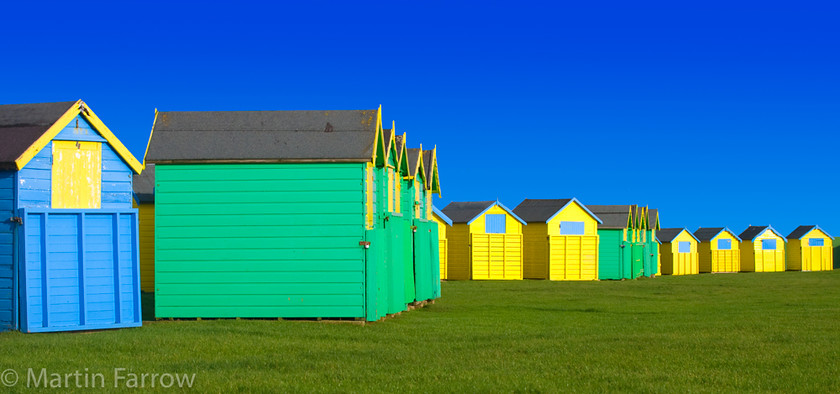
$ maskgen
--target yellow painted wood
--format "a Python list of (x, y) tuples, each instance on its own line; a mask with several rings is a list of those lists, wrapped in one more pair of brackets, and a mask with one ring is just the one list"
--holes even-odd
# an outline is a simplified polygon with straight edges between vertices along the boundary
[(155, 280), (154, 276), (155, 272), (155, 217), (154, 213), (155, 207), (153, 203), (146, 203), (138, 205), (139, 229), (140, 265), (141, 285), (141, 290), (145, 292), (155, 292)]
[(472, 280), (523, 280), (522, 261), (522, 234), (496, 234), (474, 233), (470, 235)]
[[(785, 253), (785, 240), (777, 235), (772, 231), (768, 229), (752, 241), (746, 240), (742, 242), (740, 246), (741, 258), (741, 272), (782, 272), (786, 270)], [(762, 250), (762, 239), (776, 239), (776, 250)]]
[(373, 163), (367, 163), (366, 168), (366, 185), (365, 189), (366, 223), (368, 229), (372, 229), (374, 225), (374, 192), (373, 169)]
[[(740, 272), (741, 268), (740, 259), (741, 259), (740, 248), (740, 243), (736, 237), (727, 231), (723, 231), (708, 242), (703, 242), (698, 245), (699, 257), (699, 272), (710, 273)], [(718, 242), (721, 239), (727, 239), (731, 240), (732, 250), (718, 250)]]
[(440, 278), (444, 280), (448, 279), (448, 243), (447, 234), (450, 230), (450, 226), (436, 214), (432, 214), (432, 218), (438, 225), (439, 246), (440, 270)]
[(506, 211), (497, 205), (494, 206), (474, 220), (469, 226), (469, 232), (472, 234), (481, 233), (485, 233), (485, 216), (488, 214), (502, 214), (506, 215), (506, 234), (522, 234), (523, 225), (515, 218)]
[[(787, 265), (787, 270), (810, 271), (824, 271), (833, 269), (833, 252), (832, 239), (824, 232), (815, 227), (800, 239), (789, 239), (786, 247)], [(824, 246), (809, 246), (809, 239), (823, 239)]]
[[(672, 242), (666, 242), (661, 244), (661, 272), (665, 275), (684, 275), (699, 274), (699, 268), (698, 243), (686, 230), (682, 230)], [(690, 242), (691, 248), (689, 253), (679, 253), (678, 248), (680, 242)]]
[(452, 280), (467, 280), (471, 279), (470, 254), (470, 237), (468, 225), (464, 223), (456, 223), (448, 229), (447, 234), (448, 246), (447, 279)]
[(549, 237), (549, 256), (550, 260), (549, 275), (549, 280), (598, 280), (598, 243), (599, 239), (597, 235), (576, 236), (572, 235), (557, 235)]
[[(534, 279), (567, 280), (598, 280), (598, 251), (597, 220), (575, 201), (572, 201), (546, 223), (530, 223), (522, 228), (524, 252), (523, 278)], [(560, 235), (560, 223), (564, 221), (575, 221), (584, 223), (584, 235)]]
[(53, 141), (53, 160), (52, 171), (51, 204), (52, 208), (97, 209), (101, 207), (101, 175), (102, 169), (101, 142), (71, 141)]

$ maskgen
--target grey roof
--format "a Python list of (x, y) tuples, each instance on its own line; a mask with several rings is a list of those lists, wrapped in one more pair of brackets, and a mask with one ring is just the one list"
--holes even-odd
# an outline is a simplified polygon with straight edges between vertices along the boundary
[(528, 223), (537, 222), (544, 222), (553, 216), (562, 208), (573, 199), (525, 199), (513, 209), (514, 213)]
[(786, 238), (783, 236), (771, 226), (767, 225), (768, 226), (750, 226), (746, 229), (740, 234), (739, 233), (739, 238), (746, 241), (751, 241), (768, 229), (774, 233), (781, 238)]
[(622, 229), (626, 228), (631, 210), (635, 211), (635, 205), (586, 205), (586, 208), (603, 221), (598, 227), (600, 229)]
[(789, 239), (799, 239), (818, 226), (814, 225), (800, 225), (792, 232), (786, 237)]
[(433, 157), (432, 151), (425, 151), (423, 157), (425, 176), (426, 185), (427, 189), (431, 189), (432, 185), (432, 167), (433, 167), (431, 162)]
[(28, 104), (18, 104), (0, 105), (0, 148), (0, 169), (16, 169), (15, 161), (31, 146), (66, 112), (77, 102), (72, 101), (64, 102)]
[(655, 228), (658, 220), (658, 209), (648, 209), (647, 214), (648, 212), (648, 226), (652, 228)]
[(324, 162), (366, 162), (372, 157), (376, 133), (377, 109), (371, 110), (300, 111), (215, 111), (193, 112), (158, 112), (146, 158), (146, 162), (237, 162), (248, 161), (303, 162), (319, 161)]
[(407, 156), (409, 168), (409, 176), (416, 176), (416, 170), (421, 150), (418, 148), (408, 148), (407, 151)]
[(693, 233), (696, 238), (702, 242), (707, 242), (712, 240), (716, 236), (722, 232), (727, 229), (725, 227), (703, 228), (699, 228)]
[(453, 223), (467, 223), (493, 205), (496, 201), (479, 201), (477, 202), (452, 202), (442, 209), (442, 212), (451, 219)]
[(396, 148), (397, 158), (401, 157), (404, 144), (403, 141), (403, 135), (396, 135), (395, 138)]
[[(690, 235), (695, 236), (689, 232), (684, 228), (663, 228), (656, 232), (657, 237), (661, 243), (667, 243), (672, 241), (685, 229)], [(698, 237), (693, 237), (696, 239)]]
[(141, 174), (133, 174), (133, 191), (138, 203), (152, 203), (156, 200), (154, 199), (155, 181), (155, 165), (151, 163), (146, 165), (145, 169), (143, 170)]

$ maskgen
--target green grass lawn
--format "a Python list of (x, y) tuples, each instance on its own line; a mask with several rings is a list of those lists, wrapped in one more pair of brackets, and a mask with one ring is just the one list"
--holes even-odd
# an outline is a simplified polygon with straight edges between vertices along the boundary
[(785, 391), (840, 392), (840, 271), (816, 273), (721, 274), (641, 279), (636, 281), (571, 283), (540, 281), (500, 282), (443, 282), (443, 298), (434, 305), (369, 325), (304, 321), (246, 320), (164, 321), (146, 323), (143, 328), (81, 333), (25, 334), (14, 332), (0, 333), (0, 371), (11, 367), (23, 375), (27, 368), (45, 368), (50, 373), (103, 372), (107, 388), (113, 389), (113, 368), (120, 367), (136, 373), (196, 373), (194, 388), (203, 391), (251, 390), (312, 391), (539, 392), (570, 391)]

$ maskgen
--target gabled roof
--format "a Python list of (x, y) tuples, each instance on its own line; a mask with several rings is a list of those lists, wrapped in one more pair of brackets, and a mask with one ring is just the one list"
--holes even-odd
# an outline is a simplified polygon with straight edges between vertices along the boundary
[(409, 167), (409, 176), (413, 178), (414, 177), (419, 176), (423, 181), (422, 183), (425, 188), (425, 170), (423, 167), (423, 163), (422, 156), (426, 153), (420, 148), (408, 148), (407, 151), (407, 155)]
[(598, 227), (601, 229), (621, 229), (628, 228), (628, 223), (631, 223), (631, 212), (635, 210), (636, 205), (587, 205), (586, 208), (603, 221)]
[(423, 157), (426, 178), (425, 179), (427, 189), (433, 193), (437, 193), (440, 197), (439, 176), (437, 166), (436, 147), (429, 151), (425, 151)]
[[(648, 228), (651, 228), (655, 230), (659, 230), (661, 228), (659, 219), (658, 210), (659, 209), (649, 209), (647, 210), (648, 222)], [(653, 226), (649, 225), (653, 222)]]
[(141, 174), (133, 174), (133, 189), (135, 200), (139, 203), (153, 203), (155, 199), (154, 191), (155, 187), (155, 164), (148, 163)]
[(810, 232), (815, 229), (819, 230), (826, 234), (831, 240), (835, 239), (823, 229), (816, 225), (800, 225), (787, 236), (787, 239), (801, 239)]
[(20, 170), (77, 116), (81, 116), (106, 140), (109, 145), (135, 173), (140, 173), (143, 166), (103, 123), (81, 99), (73, 102), (22, 104), (0, 105), (0, 139), (4, 143), (0, 144), (0, 169)]
[(450, 226), (452, 226), (453, 222), (450, 218), (435, 206), (433, 204), (432, 209), (433, 207), (433, 213), (443, 220), (446, 223)]
[(406, 134), (404, 133), (401, 135), (395, 135), (396, 150), (398, 158), (399, 167), (398, 172), (403, 176), (410, 176), (410, 171), (408, 159), (406, 153)]
[(600, 224), (602, 221), (598, 216), (591, 212), (588, 208), (575, 198), (569, 199), (525, 199), (512, 211), (529, 223), (538, 222), (547, 223), (555, 216), (573, 202), (576, 203), (594, 219)]
[(498, 206), (524, 225), (528, 224), (512, 211), (498, 201), (478, 201), (476, 202), (453, 202), (447, 205), (442, 211), (451, 219), (453, 223), (463, 223), (470, 224), (478, 217), (486, 212), (494, 206)]
[(708, 242), (715, 238), (721, 233), (725, 231), (727, 232), (739, 241), (742, 241), (735, 233), (726, 227), (703, 228), (701, 227), (696, 230), (693, 234), (695, 238), (702, 242)]
[(222, 162), (366, 162), (376, 160), (377, 165), (384, 165), (387, 156), (381, 131), (381, 109), (363, 110), (293, 111), (199, 111), (157, 112), (146, 157), (146, 162), (159, 163)]
[(783, 236), (771, 226), (750, 226), (744, 230), (740, 235), (739, 233), (739, 238), (744, 241), (753, 241), (757, 237), (762, 234), (766, 231), (769, 230), (784, 240), (786, 238)]
[(698, 238), (693, 234), (685, 228), (664, 228), (657, 231), (656, 235), (658, 240), (662, 243), (668, 243), (673, 241), (680, 233), (684, 231), (697, 241), (700, 242)]

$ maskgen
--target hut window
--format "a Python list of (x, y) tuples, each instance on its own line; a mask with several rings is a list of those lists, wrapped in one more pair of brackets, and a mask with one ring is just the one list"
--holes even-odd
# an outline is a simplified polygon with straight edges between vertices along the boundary
[(731, 250), (731, 239), (719, 239), (718, 242), (718, 249), (721, 250)]
[(691, 253), (691, 243), (688, 241), (681, 241), (679, 242), (678, 243), (678, 252), (681, 253)]
[(561, 235), (583, 235), (585, 232), (585, 223), (576, 221), (561, 221), (559, 230)]
[(776, 240), (774, 239), (765, 239), (761, 241), (762, 249), (763, 250), (775, 250), (776, 248)]
[(495, 233), (504, 234), (506, 225), (506, 215), (502, 214), (486, 214), (485, 217), (485, 233)]
[(820, 238), (810, 238), (808, 243), (810, 247), (811, 246), (824, 246), (824, 239)]
[(53, 141), (51, 208), (97, 209), (101, 207), (102, 148), (100, 142), (68, 141)]

